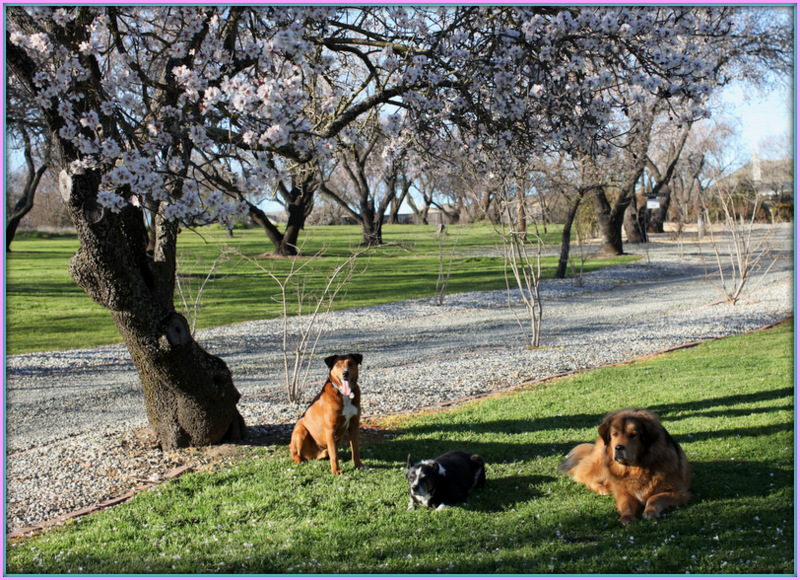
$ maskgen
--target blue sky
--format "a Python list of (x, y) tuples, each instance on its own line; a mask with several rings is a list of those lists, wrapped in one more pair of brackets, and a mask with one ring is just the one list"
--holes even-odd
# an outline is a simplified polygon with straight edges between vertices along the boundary
[[(765, 95), (743, 89), (739, 87), (731, 87), (722, 95), (722, 99), (726, 106), (726, 116), (736, 121), (741, 133), (740, 141), (742, 148), (746, 149), (748, 158), (754, 148), (759, 147), (765, 139), (782, 136), (788, 134), (792, 137), (792, 142), (796, 142), (795, 127), (795, 96), (793, 88), (789, 87), (780, 87)], [(765, 151), (760, 154), (765, 158)]]

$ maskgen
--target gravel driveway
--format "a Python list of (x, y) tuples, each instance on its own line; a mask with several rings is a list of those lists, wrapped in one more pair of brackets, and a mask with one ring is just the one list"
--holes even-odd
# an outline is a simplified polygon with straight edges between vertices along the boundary
[[(689, 343), (750, 331), (794, 315), (794, 227), (787, 223), (778, 228), (775, 243), (781, 257), (759, 285), (732, 308), (724, 303), (722, 293), (707, 281), (700, 254), (710, 263), (711, 251), (692, 242), (679, 244), (659, 234), (647, 246), (647, 257), (634, 264), (604, 269), (584, 276), (580, 285), (572, 279), (542, 283), (543, 309), (540, 349), (527, 349), (505, 291), (466, 293), (447, 297), (443, 306), (434, 306), (431, 300), (417, 300), (331, 313), (309, 380), (321, 380), (327, 372), (321, 359), (331, 353), (362, 352), (361, 382), (365, 415), (405, 412), (494, 391), (551, 375), (628, 360)], [(154, 447), (148, 435), (141, 386), (123, 345), (14, 356), (6, 358), (6, 483), (8, 532), (32, 526), (162, 480), (170, 469), (211, 462), (208, 451), (192, 450), (164, 453)], [(254, 436), (283, 438), (307, 404), (290, 405), (282, 388), (281, 322), (274, 320), (250, 322), (197, 332), (200, 344), (227, 361), (242, 397), (239, 408)], [(303, 401), (309, 400), (320, 386), (312, 383), (304, 391)], [(480, 372), (475, 374), (472, 362), (480, 354)], [(626, 250), (637, 253), (642, 249), (629, 245)], [(522, 309), (512, 295), (518, 315)]]

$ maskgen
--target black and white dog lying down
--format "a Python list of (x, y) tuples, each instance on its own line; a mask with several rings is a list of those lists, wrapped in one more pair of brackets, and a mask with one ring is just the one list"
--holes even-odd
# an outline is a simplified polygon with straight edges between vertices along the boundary
[(485, 472), (484, 461), (479, 455), (458, 451), (450, 451), (432, 460), (425, 460), (412, 465), (411, 455), (408, 456), (406, 472), (411, 497), (407, 511), (412, 511), (417, 503), (430, 508), (442, 509), (446, 506), (466, 501), (469, 492), (473, 489), (483, 486), (485, 482)]

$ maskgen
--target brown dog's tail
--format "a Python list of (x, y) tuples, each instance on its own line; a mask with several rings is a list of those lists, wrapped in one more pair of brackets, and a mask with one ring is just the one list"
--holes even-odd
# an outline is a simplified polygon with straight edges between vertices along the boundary
[(587, 443), (584, 444), (581, 444), (572, 449), (567, 455), (559, 467), (559, 471), (567, 473), (577, 466), (582, 460), (590, 454), (595, 444)]

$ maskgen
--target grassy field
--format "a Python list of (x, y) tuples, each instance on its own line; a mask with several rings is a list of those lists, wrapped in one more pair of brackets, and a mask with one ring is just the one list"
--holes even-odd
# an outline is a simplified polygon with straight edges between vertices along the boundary
[[(121, 341), (108, 312), (92, 301), (72, 280), (67, 271), (68, 260), (78, 248), (76, 235), (50, 236), (42, 234), (20, 234), (6, 258), (6, 342), (8, 354), (91, 346)], [(279, 291), (277, 284), (257, 266), (243, 257), (256, 258), (272, 249), (264, 233), (256, 229), (236, 229), (232, 238), (219, 228), (204, 228), (197, 231), (186, 230), (180, 235), (178, 249), (179, 271), (188, 303), (192, 305), (212, 266), (226, 247), (239, 253), (218, 264), (202, 293), (197, 328), (208, 328), (251, 320), (280, 316), (281, 306), (275, 299)], [(359, 258), (356, 275), (337, 298), (334, 308), (343, 309), (435, 295), (440, 262), (440, 250), (435, 226), (385, 226), (384, 239), (388, 246), (371, 250)], [(453, 246), (457, 241), (457, 255), (447, 289), (448, 293), (505, 288), (502, 259), (484, 255), (497, 246), (498, 238), (489, 227), (477, 226), (449, 226), (443, 244), (446, 261)], [(302, 278), (311, 294), (319, 290), (329, 273), (357, 250), (362, 238), (358, 226), (307, 227), (302, 252), (310, 256), (323, 252), (307, 270), (308, 278)], [(290, 260), (258, 257), (258, 264), (280, 276), (291, 268)], [(631, 256), (610, 260), (593, 260), (586, 266), (588, 270), (637, 259)], [(548, 244), (560, 244), (561, 226), (550, 226), (544, 240)], [(553, 277), (557, 264), (556, 258), (544, 258), (543, 276)]]
[[(236, 574), (431, 574), (795, 574), (793, 326), (786, 322), (773, 329), (717, 341), (630, 364), (605, 368), (466, 404), (449, 411), (392, 418), (364, 434), (362, 458), (369, 469), (356, 472), (347, 461), (343, 476), (332, 476), (326, 460), (294, 466), (284, 443), (251, 449), (234, 466), (211, 473), (193, 473), (141, 493), (129, 502), (27, 540), (7, 544), (7, 572), (12, 574), (207, 573)], [(657, 413), (687, 454), (693, 469), (692, 500), (688, 505), (668, 510), (659, 520), (637, 520), (623, 528), (611, 498), (595, 494), (556, 471), (563, 456), (574, 444), (593, 440), (604, 415), (615, 408), (644, 405)], [(408, 492), (402, 468), (409, 453), (416, 459), (430, 458), (455, 447), (482, 454), (487, 462), (488, 483), (463, 505), (436, 512), (420, 508), (407, 513)]]

